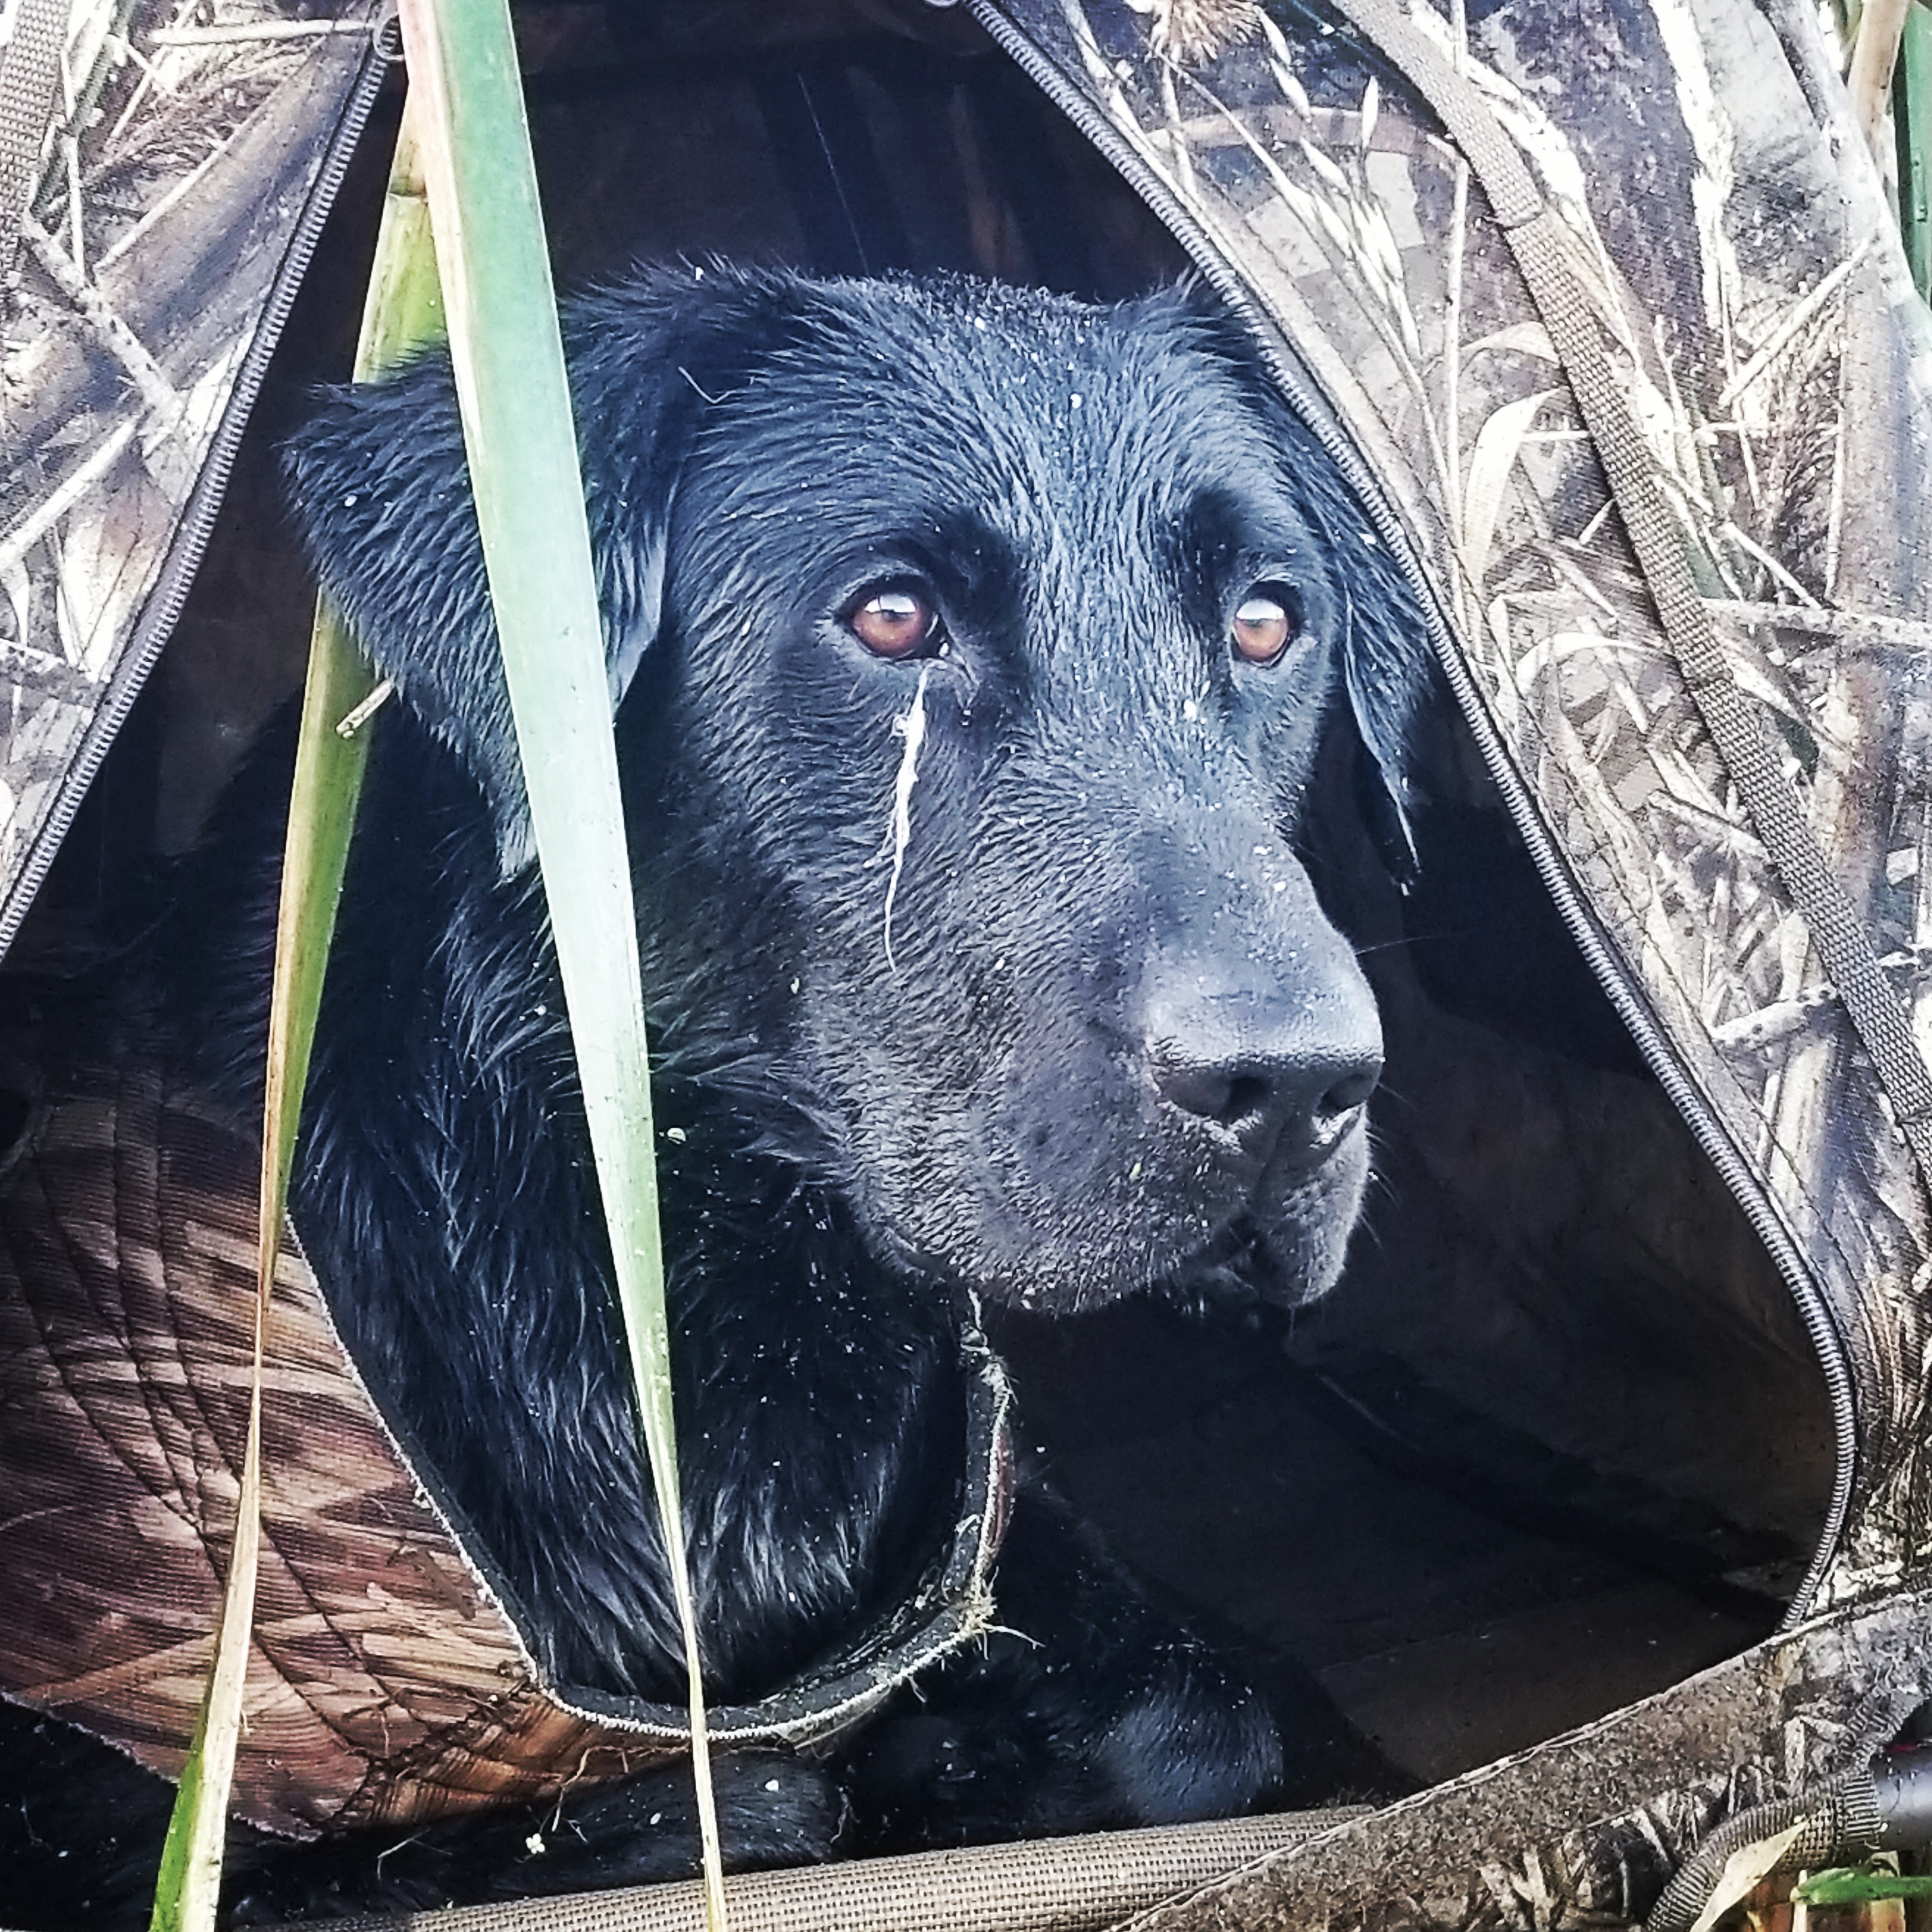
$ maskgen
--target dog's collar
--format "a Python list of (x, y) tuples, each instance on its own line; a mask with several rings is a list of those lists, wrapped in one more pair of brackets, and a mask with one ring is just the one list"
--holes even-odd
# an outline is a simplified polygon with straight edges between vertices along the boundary
[[(255, 1154), (248, 1142), (154, 1060), (118, 1055), (48, 1073), (43, 1044), (0, 1070), (16, 1093), (35, 1066), (28, 1124), (0, 1163), (0, 1474), (8, 1498), (8, 1642), (0, 1651), (0, 1694), (81, 1726), (165, 1775), (178, 1775), (199, 1708), (226, 1558), (245, 1430), (254, 1275)], [(505, 1601), (387, 1426), (336, 1332), (314, 1276), (292, 1240), (277, 1276), (265, 1389), (265, 1516), (256, 1628), (233, 1810), (266, 1830), (308, 1836), (329, 1825), (412, 1822), (633, 1774), (687, 1751), (682, 1710), (634, 1700), (566, 1694), (545, 1682)], [(757, 1706), (710, 1712), (712, 1742), (725, 1748), (820, 1746), (865, 1715), (920, 1670), (982, 1634), (992, 1618), (990, 1578), (1012, 1486), (1007, 1385), (997, 1358), (968, 1335), (969, 1427), (962, 1514), (950, 1544), (903, 1605), (849, 1649)]]

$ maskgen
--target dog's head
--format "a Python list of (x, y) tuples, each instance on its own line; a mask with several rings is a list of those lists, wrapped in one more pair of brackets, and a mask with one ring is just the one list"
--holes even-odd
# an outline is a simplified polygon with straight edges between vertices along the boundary
[[(1238, 330), (1186, 291), (1112, 308), (968, 283), (824, 283), (713, 269), (659, 272), (580, 305), (568, 326), (572, 373), (627, 783), (654, 1018), (679, 1065), (728, 1092), (847, 1201), (880, 1257), (1009, 1301), (1061, 1311), (1229, 1272), (1286, 1303), (1323, 1293), (1338, 1273), (1369, 1166), (1365, 1109), (1381, 1064), (1376, 1012), (1350, 946), (1324, 916), (1295, 849), (1304, 800), (1324, 728), (1352, 711), (1390, 838), (1401, 838), (1403, 734), (1426, 676), (1414, 602), (1316, 437), (1282, 406)], [(395, 383), (337, 398), (290, 460), (320, 569), (410, 709), (464, 758), (488, 802), (504, 870), (527, 865), (531, 848), (446, 368), (434, 359)]]

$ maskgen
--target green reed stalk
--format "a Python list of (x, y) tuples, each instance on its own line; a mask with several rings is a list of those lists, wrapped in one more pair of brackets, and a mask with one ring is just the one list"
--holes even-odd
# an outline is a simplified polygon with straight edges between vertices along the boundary
[(656, 1196), (654, 1138), (636, 932), (594, 575), (568, 391), (507, 0), (402, 0), (400, 16), (412, 88), (420, 97), (425, 175), (474, 498), (605, 1216), (639, 1408), (684, 1640), (709, 1922), (722, 1932), (724, 1906), (694, 1616), (682, 1540)]
[[(370, 697), (374, 677), (331, 605), (317, 600), (285, 845), (266, 1061), (256, 1298), (250, 1414), (236, 1528), (209, 1682), (166, 1834), (151, 1921), (153, 1932), (212, 1932), (218, 1900), (228, 1803), (242, 1716), (260, 1546), (261, 1396), (264, 1336), (314, 1028), (366, 759), (367, 734), (338, 729)], [(355, 379), (365, 381), (440, 331), (441, 302), (411, 116), (406, 114), (398, 139), (357, 351)]]

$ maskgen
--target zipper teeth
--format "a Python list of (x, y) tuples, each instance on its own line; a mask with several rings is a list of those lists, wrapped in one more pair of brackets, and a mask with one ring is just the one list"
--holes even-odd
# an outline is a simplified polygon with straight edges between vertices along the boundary
[(380, 90), (389, 58), (378, 42), (388, 16), (373, 23), (370, 43), (262, 307), (260, 319), (164, 564), (106, 698), (88, 728), (85, 739), (0, 920), (0, 958), (8, 951), (94, 778), (179, 618), (226, 494), (241, 441), (327, 218)]
[(1625, 962), (1614, 952), (1580, 895), (1485, 710), (1467, 664), (1415, 560), (1406, 531), (1356, 449), (1341, 434), (1304, 372), (1283, 349), (1278, 328), (1198, 222), (1083, 94), (992, 0), (966, 0), (967, 10), (1023, 72), (1085, 136), (1168, 230), (1230, 309), (1247, 323), (1283, 394), (1354, 488), (1379, 538), (1388, 543), (1418, 593), (1431, 643), (1486, 768), (1564, 925), (1662, 1088), (1741, 1207), (1791, 1294), (1817, 1355), (1832, 1410), (1837, 1466), (1824, 1528), (1804, 1577), (1780, 1626), (1786, 1629), (1803, 1619), (1839, 1546), (1847, 1518), (1858, 1456), (1857, 1396), (1846, 1344), (1811, 1268), (1761, 1180), (1744, 1158), (1658, 1026)]

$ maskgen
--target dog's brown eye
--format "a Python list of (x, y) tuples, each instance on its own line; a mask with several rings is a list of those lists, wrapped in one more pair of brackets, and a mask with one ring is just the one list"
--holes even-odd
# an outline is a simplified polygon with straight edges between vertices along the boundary
[(1239, 656), (1250, 663), (1264, 667), (1274, 664), (1282, 656), (1300, 628), (1299, 615), (1292, 601), (1270, 590), (1258, 589), (1250, 593), (1235, 611), (1230, 627), (1231, 641)]
[(902, 658), (914, 655), (932, 640), (937, 629), (937, 614), (924, 598), (908, 589), (896, 588), (876, 592), (854, 607), (844, 620), (848, 628), (874, 655), (889, 658)]

